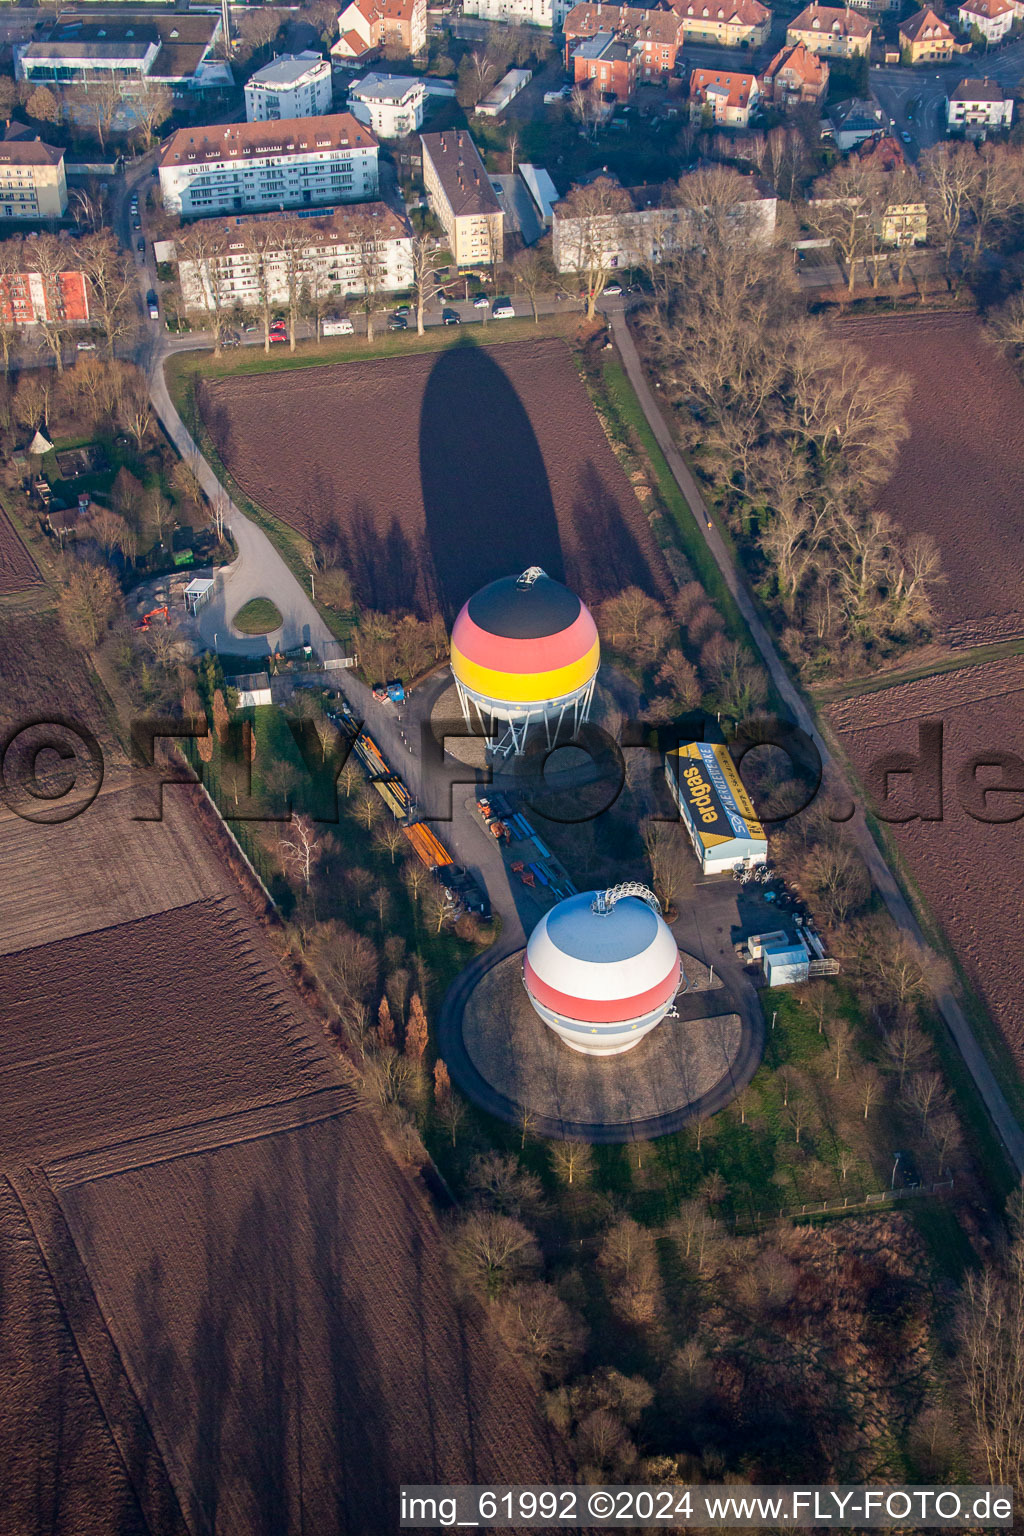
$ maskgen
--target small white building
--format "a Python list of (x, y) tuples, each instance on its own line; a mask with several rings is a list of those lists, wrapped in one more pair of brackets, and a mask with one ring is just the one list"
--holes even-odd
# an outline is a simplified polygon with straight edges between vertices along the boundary
[(765, 943), (762, 952), (762, 968), (769, 987), (785, 986), (805, 982), (809, 979), (810, 955), (803, 942), (782, 938), (770, 943)]
[(532, 200), (545, 227), (551, 227), (555, 205), (559, 200), (557, 189), (549, 173), (545, 168), (527, 163), (520, 163), (517, 170), (528, 190)]
[(692, 742), (684, 744), (666, 755), (665, 774), (667, 782), (704, 873), (728, 873), (739, 867), (748, 868), (765, 863), (767, 855), (767, 839), (727, 748), (719, 743)]
[(238, 675), (233, 681), (238, 694), (238, 708), (266, 706), (272, 704), (272, 697), (270, 677), (267, 673)]
[(1010, 30), (1014, 19), (1015, 8), (1010, 0), (966, 0), (959, 5), (958, 17), (962, 27), (968, 31), (976, 27), (989, 45), (997, 43), (1003, 39)]
[(509, 70), (500, 82), (493, 87), (476, 106), (475, 112), (481, 116), (498, 117), (508, 106), (517, 94), (522, 91), (532, 77), (532, 71), (528, 69), (515, 68)]
[(308, 50), (299, 54), (282, 54), (252, 75), (246, 84), (244, 93), (247, 122), (274, 121), (324, 115), (330, 112), (332, 104), (332, 72), (330, 62), (317, 53)]
[(348, 106), (353, 116), (370, 126), (378, 137), (386, 139), (401, 138), (419, 130), (424, 120), (427, 91), (423, 80), (415, 76), (387, 76), (371, 72), (350, 88)]
[(1012, 119), (1013, 98), (1005, 95), (1003, 87), (996, 82), (985, 79), (966, 79), (961, 81), (947, 101), (947, 126), (951, 129), (964, 129), (977, 126), (989, 128), (1010, 127)]
[(574, 0), (463, 0), (463, 14), (499, 23), (504, 22), (515, 24), (525, 23), (548, 28), (560, 28)]
[(211, 599), (216, 583), (216, 577), (197, 576), (192, 579), (185, 588), (183, 595), (185, 606), (188, 612), (194, 616), (200, 608)]

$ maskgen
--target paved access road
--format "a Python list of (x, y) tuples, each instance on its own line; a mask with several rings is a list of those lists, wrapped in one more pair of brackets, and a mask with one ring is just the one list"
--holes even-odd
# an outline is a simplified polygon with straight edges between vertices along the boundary
[[(628, 374), (653, 431), (700, 530), (740, 610), (781, 698), (786, 702), (796, 723), (812, 738), (820, 754), (835, 803), (856, 805), (841, 769), (828, 750), (812, 714), (792, 682), (719, 533), (712, 520), (698, 485), (674, 442), (648, 383), (622, 307), (610, 315), (613, 333)], [(1014, 1117), (960, 1005), (948, 987), (936, 991), (936, 1002), (1018, 1173), (1024, 1175), (1024, 1133)], [(861, 808), (857, 806), (849, 825), (860, 852), (892, 918), (901, 929), (923, 945), (925, 938), (865, 819)]]
[(933, 68), (896, 66), (873, 66), (870, 71), (870, 85), (883, 108), (894, 121), (896, 132), (910, 134), (910, 144), (905, 146), (911, 160), (946, 136), (946, 100), (962, 79), (986, 76), (997, 81), (1011, 93), (1024, 75), (1024, 45), (1024, 41), (1009, 44), (982, 56), (959, 59), (953, 64)]

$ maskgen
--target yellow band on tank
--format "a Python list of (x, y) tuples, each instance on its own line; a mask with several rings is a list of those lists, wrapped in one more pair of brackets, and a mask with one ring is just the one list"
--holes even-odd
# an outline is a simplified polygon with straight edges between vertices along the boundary
[(563, 697), (585, 686), (598, 670), (600, 649), (599, 641), (595, 640), (594, 644), (581, 659), (564, 667), (539, 673), (519, 674), (485, 668), (470, 661), (453, 644), (451, 648), (452, 671), (459, 681), (474, 693), (508, 703), (530, 704)]

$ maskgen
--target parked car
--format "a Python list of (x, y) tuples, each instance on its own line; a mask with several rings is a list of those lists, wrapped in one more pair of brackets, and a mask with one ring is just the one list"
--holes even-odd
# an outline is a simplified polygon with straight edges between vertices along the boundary
[(396, 332), (400, 331), (405, 332), (408, 328), (408, 323), (405, 315), (396, 315), (389, 316), (387, 324), (388, 330)]
[(912, 136), (908, 131), (904, 130), (901, 133), (901, 138), (904, 143), (908, 144), (912, 143)]
[(91, 341), (79, 341), (77, 344), (77, 350), (81, 352), (93, 351), (96, 350), (96, 344)]
[(477, 309), (486, 309), (489, 302), (485, 294), (480, 293), (473, 300), (473, 307)]
[(330, 318), (323, 321), (321, 329), (324, 336), (344, 335), (349, 336), (354, 334), (354, 326), (350, 317), (344, 316), (336, 318)]
[(140, 237), (137, 241), (137, 251), (141, 254), (145, 254), (146, 246), (146, 242), (144, 237)]
[(276, 331), (272, 329), (269, 334), (269, 340), (271, 344), (278, 343), (284, 343), (288, 341), (288, 337), (286, 331)]
[(141, 228), (141, 223), (140, 219), (136, 216), (133, 220), (132, 225), (134, 231), (139, 231)]
[(146, 300), (149, 316), (152, 320), (159, 320), (159, 306), (156, 292), (151, 289), (147, 293)]
[(504, 318), (515, 318), (515, 310), (509, 298), (505, 297), (499, 297), (494, 300), (492, 311), (493, 318), (499, 319)]
[(243, 330), (245, 334), (251, 334), (255, 333), (259, 330), (259, 326), (255, 323), (251, 323), (244, 325)]
[(411, 312), (411, 307), (407, 304), (402, 304), (397, 306), (394, 312), (396, 316), (408, 316)]
[(279, 319), (271, 322), (269, 328), (271, 333), (281, 333), (286, 332), (287, 327), (285, 321)]
[(604, 291), (606, 296), (620, 296), (623, 292), (621, 285), (617, 283), (613, 283), (606, 286)]
[(442, 321), (445, 326), (453, 325), (457, 325), (461, 323), (461, 318), (457, 311), (447, 307), (442, 310)]

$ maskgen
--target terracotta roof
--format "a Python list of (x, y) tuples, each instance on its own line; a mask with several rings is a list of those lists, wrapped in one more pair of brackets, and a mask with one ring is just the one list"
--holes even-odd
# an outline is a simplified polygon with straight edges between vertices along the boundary
[(998, 83), (985, 79), (981, 80), (968, 78), (961, 81), (950, 96), (950, 101), (983, 102), (1002, 102), (1007, 99), (1006, 92)]
[(59, 165), (64, 158), (64, 150), (47, 144), (37, 136), (26, 138), (18, 134), (12, 134), (0, 141), (0, 165), (23, 166)]
[(232, 161), (244, 155), (282, 154), (297, 155), (321, 149), (346, 149), (376, 147), (378, 141), (372, 131), (347, 112), (322, 116), (180, 129), (173, 134), (160, 153), (158, 164), (161, 169), (196, 162)]
[(747, 26), (759, 26), (772, 15), (768, 8), (757, 0), (738, 0), (734, 3), (720, 3), (716, 0), (673, 0), (673, 8), (683, 20), (707, 20), (711, 23)]
[(902, 146), (898, 140), (889, 135), (884, 135), (879, 137), (868, 139), (856, 147), (855, 151), (861, 164), (865, 169), (879, 171), (888, 173), (905, 165), (905, 157)]
[(874, 23), (859, 13), (850, 9), (830, 7), (811, 3), (788, 25), (787, 32), (820, 33), (832, 33), (843, 36), (870, 37)]
[(693, 71), (690, 82), (690, 95), (692, 99), (705, 100), (710, 87), (712, 91), (728, 91), (728, 106), (733, 107), (746, 108), (752, 91), (756, 85), (756, 80), (753, 74), (727, 72), (713, 69), (698, 69)]
[(599, 0), (586, 0), (573, 6), (565, 19), (563, 30), (567, 39), (592, 35), (600, 31), (610, 31), (643, 41), (651, 41), (666, 45), (678, 45), (681, 39), (680, 34), (681, 23), (674, 11), (604, 3)]
[(1015, 7), (1007, 0), (961, 0), (958, 11), (979, 16), (988, 20), (994, 20), (1006, 15), (1014, 13)]
[(930, 36), (952, 41), (953, 37), (952, 31), (946, 23), (931, 7), (925, 7), (900, 24), (899, 33), (910, 42), (915, 42)]
[(763, 72), (763, 79), (772, 80), (784, 70), (790, 71), (805, 83), (817, 87), (822, 86), (827, 79), (828, 67), (825, 61), (811, 51), (802, 42), (786, 46), (777, 53)]
[(472, 137), (465, 129), (421, 135), (421, 148), (432, 163), (455, 216), (489, 215), (501, 213), (501, 208)]

